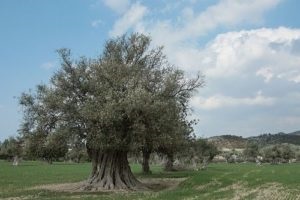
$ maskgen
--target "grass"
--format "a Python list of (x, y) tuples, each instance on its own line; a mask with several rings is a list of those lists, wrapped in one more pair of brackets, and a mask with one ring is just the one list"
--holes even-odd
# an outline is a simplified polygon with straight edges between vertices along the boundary
[(22, 162), (19, 166), (15, 167), (5, 161), (0, 161), (0, 199), (10, 200), (35, 199), (89, 199), (93, 200), (100, 199), (170, 199), (174, 200), (189, 199), (268, 199), (300, 199), (300, 164), (265, 165), (261, 166), (257, 166), (254, 164), (213, 164), (209, 165), (208, 169), (203, 171), (191, 171), (163, 172), (160, 166), (152, 166), (153, 175), (142, 175), (140, 165), (132, 165), (132, 170), (139, 179), (148, 178), (187, 178), (176, 189), (166, 190), (162, 190), (158, 192), (135, 192), (101, 193), (76, 193), (54, 192), (43, 190), (28, 190), (28, 188), (39, 185), (58, 183), (75, 182), (83, 180), (87, 178), (91, 168), (89, 163), (77, 164), (55, 163), (51, 165), (39, 162)]

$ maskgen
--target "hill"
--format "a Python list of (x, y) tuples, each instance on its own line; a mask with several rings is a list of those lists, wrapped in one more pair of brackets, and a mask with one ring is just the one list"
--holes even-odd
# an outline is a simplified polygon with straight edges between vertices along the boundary
[(214, 136), (207, 139), (209, 143), (210, 142), (216, 146), (220, 149), (241, 149), (245, 148), (248, 142), (254, 142), (261, 146), (286, 143), (290, 144), (299, 145), (300, 145), (300, 131), (294, 131), (296, 132), (289, 133), (285, 133), (281, 132), (276, 134), (270, 134), (270, 133), (257, 136), (247, 137), (249, 138), (243, 138), (242, 136), (228, 135)]
[(247, 141), (253, 141), (257, 142), (260, 146), (267, 145), (276, 144), (287, 143), (296, 145), (300, 145), (300, 131), (292, 133), (290, 133), (288, 134), (280, 132), (281, 133), (273, 134), (263, 134), (258, 136), (246, 138), (249, 140)]
[(290, 135), (299, 135), (300, 137), (300, 131), (296, 131), (294, 132), (288, 134)]
[(211, 137), (207, 139), (208, 141), (209, 142), (213, 144), (217, 147), (219, 148), (236, 149), (241, 149), (245, 148), (245, 147), (247, 143), (247, 139), (240, 136), (230, 135), (220, 135), (222, 136), (217, 136)]

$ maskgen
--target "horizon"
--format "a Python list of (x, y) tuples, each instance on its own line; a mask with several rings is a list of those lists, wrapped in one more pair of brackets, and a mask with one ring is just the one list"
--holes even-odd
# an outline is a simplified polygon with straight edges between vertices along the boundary
[(59, 69), (59, 60), (55, 50), (62, 48), (70, 48), (75, 59), (81, 56), (94, 57), (100, 55), (105, 41), (110, 38), (133, 32), (138, 32), (150, 35), (154, 46), (164, 45), (164, 51), (171, 63), (184, 70), (190, 77), (200, 70), (205, 76), (205, 87), (199, 89), (191, 100), (192, 113), (190, 117), (199, 119), (199, 123), (194, 127), (196, 135), (205, 138), (227, 134), (245, 137), (260, 135), (266, 133), (275, 134), (281, 132), (289, 133), (300, 130), (300, 29), (299, 12), (300, 2), (296, 0), (255, 0), (251, 1), (225, 0), (185, 0), (170, 2), (166, 0), (149, 2), (132, 0), (102, 0), (30, 1), (2, 0), (0, 10), (1, 35), (0, 40), (0, 90), (2, 94), (0, 98), (0, 142), (11, 136), (17, 136), (17, 131), (22, 118), (22, 111), (18, 103), (18, 98), (22, 93), (34, 88), (39, 83), (47, 83), (54, 72)]

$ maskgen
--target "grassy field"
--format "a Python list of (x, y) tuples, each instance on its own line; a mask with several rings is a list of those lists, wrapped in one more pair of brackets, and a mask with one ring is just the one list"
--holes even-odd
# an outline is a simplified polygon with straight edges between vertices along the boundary
[(170, 199), (174, 200), (189, 199), (264, 199), (286, 199), (290, 200), (295, 199), (300, 199), (300, 164), (265, 165), (261, 166), (256, 166), (253, 164), (213, 164), (209, 165), (208, 169), (203, 171), (185, 171), (165, 173), (159, 166), (152, 166), (153, 175), (141, 175), (141, 167), (133, 164), (132, 169), (138, 178), (142, 180), (152, 178), (169, 181), (178, 179), (183, 180), (176, 188), (169, 188), (156, 191), (139, 192), (83, 193), (52, 192), (47, 190), (32, 190), (33, 186), (58, 183), (77, 182), (86, 179), (90, 171), (90, 164), (76, 164), (54, 163), (53, 165), (37, 162), (22, 162), (20, 166), (14, 167), (9, 163), (5, 161), (0, 161), (0, 199), (10, 200), (41, 199), (90, 199), (94, 200), (99, 199)]

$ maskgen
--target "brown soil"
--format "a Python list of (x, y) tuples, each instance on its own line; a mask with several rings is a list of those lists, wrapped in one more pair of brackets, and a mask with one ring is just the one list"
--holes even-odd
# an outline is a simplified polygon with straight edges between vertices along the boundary
[[(151, 191), (153, 191), (170, 190), (176, 188), (182, 181), (186, 180), (186, 178), (145, 178), (140, 181)], [(68, 192), (72, 193), (81, 192), (93, 192), (91, 191), (87, 191), (82, 189), (85, 183), (86, 182), (78, 182), (74, 183), (69, 183), (55, 184), (41, 185), (30, 188), (28, 189), (31, 190), (46, 190), (58, 192)], [(125, 190), (99, 190), (96, 192), (128, 192)]]

